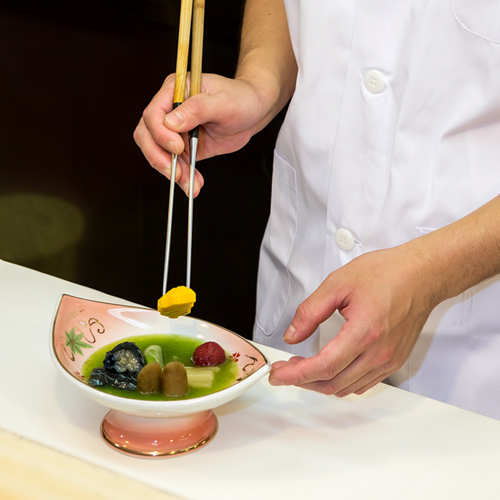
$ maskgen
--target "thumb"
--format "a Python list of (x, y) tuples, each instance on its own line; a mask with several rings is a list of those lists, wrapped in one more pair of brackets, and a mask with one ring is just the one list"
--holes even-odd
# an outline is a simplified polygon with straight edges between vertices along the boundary
[(327, 320), (338, 308), (343, 301), (344, 297), (340, 297), (336, 292), (335, 288), (327, 278), (320, 286), (320, 287), (303, 302), (298, 307), (290, 325), (285, 332), (283, 337), (284, 341), (290, 344), (294, 344), (299, 343), (311, 336), (323, 322)]
[(165, 116), (165, 125), (170, 129), (178, 133), (183, 133), (188, 132), (200, 125), (213, 121), (216, 116), (217, 110), (217, 106), (212, 96), (204, 94), (198, 94), (185, 100), (181, 105), (174, 109)]

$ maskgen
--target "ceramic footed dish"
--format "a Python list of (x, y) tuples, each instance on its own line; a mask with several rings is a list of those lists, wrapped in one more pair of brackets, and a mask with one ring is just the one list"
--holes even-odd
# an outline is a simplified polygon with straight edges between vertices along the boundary
[[(210, 442), (218, 430), (218, 421), (212, 410), (240, 396), (270, 371), (270, 362), (251, 342), (228, 330), (210, 323), (187, 316), (171, 319), (152, 309), (119, 305), (89, 300), (64, 294), (59, 301), (53, 321), (51, 335), (51, 356), (60, 373), (74, 386), (96, 402), (110, 409), (101, 423), (101, 434), (105, 442), (117, 450), (127, 454), (147, 458), (175, 456), (196, 450)], [(86, 361), (100, 348), (127, 338), (153, 334), (164, 334), (195, 338), (203, 342), (212, 341), (219, 343), (234, 361), (236, 374), (233, 382), (227, 388), (199, 397), (166, 401), (159, 401), (132, 399), (104, 392), (87, 384), (83, 374)]]

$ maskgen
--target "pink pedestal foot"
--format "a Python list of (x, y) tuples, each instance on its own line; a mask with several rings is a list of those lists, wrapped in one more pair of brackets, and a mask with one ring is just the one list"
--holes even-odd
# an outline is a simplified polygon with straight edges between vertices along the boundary
[(210, 410), (192, 414), (160, 418), (135, 416), (111, 410), (104, 418), (101, 424), (101, 434), (106, 443), (116, 450), (132, 456), (143, 458), (167, 458), (194, 451), (209, 443), (217, 433), (218, 427), (218, 422), (214, 413)]

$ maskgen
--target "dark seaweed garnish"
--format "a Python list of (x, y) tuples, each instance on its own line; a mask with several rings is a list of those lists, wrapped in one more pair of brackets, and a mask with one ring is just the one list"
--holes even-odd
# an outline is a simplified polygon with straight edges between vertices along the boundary
[(94, 368), (91, 373), (88, 380), (88, 384), (94, 387), (99, 387), (103, 386), (108, 385), (108, 381), (106, 372), (104, 368)]
[(104, 368), (94, 368), (91, 373), (88, 380), (88, 384), (93, 387), (101, 387), (109, 385), (119, 389), (134, 391), (137, 389), (137, 377), (130, 373), (126, 374), (112, 373), (107, 373)]
[(129, 373), (137, 375), (145, 365), (144, 355), (138, 346), (133, 342), (124, 342), (115, 346), (112, 350), (107, 352), (103, 364), (105, 369), (108, 374), (113, 372), (118, 373)]
[(101, 387), (106, 385), (110, 385), (116, 388), (133, 391), (137, 389), (137, 376), (140, 371), (145, 365), (145, 359), (143, 354), (139, 347), (133, 342), (124, 342), (117, 345), (111, 350), (107, 352), (104, 361), (104, 367), (93, 369), (89, 377), (88, 384), (94, 387)]
[(108, 384), (116, 388), (126, 390), (135, 391), (137, 388), (137, 376), (134, 377), (132, 374), (116, 374), (113, 376), (108, 374)]

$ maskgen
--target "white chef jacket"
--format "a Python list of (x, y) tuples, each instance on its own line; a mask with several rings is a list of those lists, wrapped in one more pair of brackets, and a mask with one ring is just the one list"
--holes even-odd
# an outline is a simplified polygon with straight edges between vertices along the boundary
[[(321, 283), (328, 274), (363, 253), (400, 244), (444, 226), (473, 211), (500, 193), (500, 0), (285, 0), (291, 38), (299, 69), (295, 91), (275, 148), (271, 213), (261, 249), (254, 340), (306, 356), (313, 355), (340, 330), (343, 320), (337, 312), (310, 339), (294, 347), (283, 343), (282, 336), (298, 307)], [(432, 313), (404, 367), (389, 378), (389, 382), (414, 392), (500, 419), (500, 278), (494, 277), (439, 305)]]

